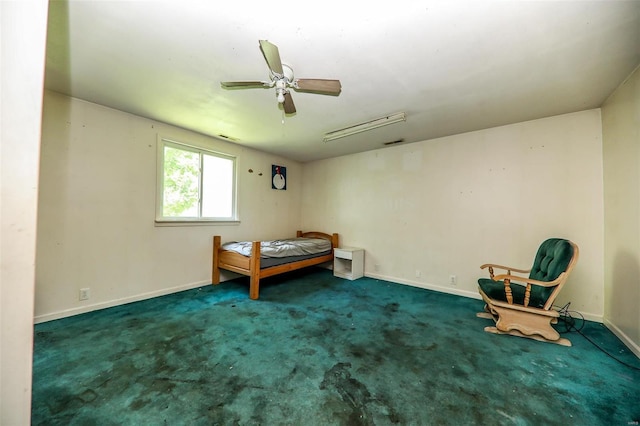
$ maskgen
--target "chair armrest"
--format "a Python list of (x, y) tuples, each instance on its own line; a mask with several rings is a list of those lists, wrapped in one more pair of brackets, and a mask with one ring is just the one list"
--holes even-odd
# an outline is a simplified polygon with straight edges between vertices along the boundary
[(494, 276), (493, 279), (494, 281), (509, 280), (509, 282), (515, 281), (525, 283), (530, 286), (531, 284), (545, 287), (549, 287), (557, 285), (564, 279), (565, 272), (562, 272), (559, 277), (552, 281), (546, 282), (528, 278), (529, 277), (523, 277), (510, 274), (503, 274)]
[(521, 273), (528, 273), (532, 270), (530, 269), (521, 269), (495, 264), (484, 264), (479, 268), (484, 269), (489, 267), (492, 268), (496, 268), (509, 271), (513, 271)]
[(488, 268), (489, 270), (489, 274), (491, 279), (494, 279), (494, 268), (502, 269), (507, 271), (507, 275), (508, 273), (510, 275), (512, 271), (513, 271), (521, 273), (526, 273), (530, 272), (530, 269), (528, 270), (516, 268), (494, 264), (484, 264), (479, 268), (483, 269)]

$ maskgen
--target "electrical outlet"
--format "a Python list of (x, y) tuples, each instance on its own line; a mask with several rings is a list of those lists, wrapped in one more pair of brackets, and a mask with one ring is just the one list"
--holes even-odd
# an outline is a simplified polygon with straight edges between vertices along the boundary
[(90, 289), (88, 288), (81, 288), (79, 291), (79, 299), (80, 301), (84, 300), (88, 300), (90, 297)]
[(416, 270), (415, 272), (415, 276), (416, 278), (420, 278), (421, 276), (421, 272), (420, 270)]
[(374, 264), (374, 270), (375, 272), (379, 272), (380, 269), (380, 265), (378, 264)]
[(456, 286), (457, 284), (457, 279), (456, 275), (450, 275), (449, 278), (449, 284), (452, 286)]

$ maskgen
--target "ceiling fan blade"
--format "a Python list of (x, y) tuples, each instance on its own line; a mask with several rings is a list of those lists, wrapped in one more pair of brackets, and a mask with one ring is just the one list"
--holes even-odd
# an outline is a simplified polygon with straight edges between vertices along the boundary
[(323, 94), (336, 95), (340, 94), (341, 90), (341, 84), (339, 80), (317, 79), (297, 79), (294, 86), (299, 90), (313, 92)]
[(283, 104), (284, 110), (286, 114), (292, 114), (296, 112), (296, 110), (291, 94), (288, 92), (284, 94), (284, 100)]
[(275, 73), (283, 76), (283, 69), (282, 64), (279, 53), (278, 47), (271, 43), (266, 40), (259, 40), (261, 50), (269, 68)]
[(221, 82), (221, 85), (226, 88), (243, 87), (271, 87), (271, 83), (269, 83), (261, 81), (234, 81), (232, 82)]

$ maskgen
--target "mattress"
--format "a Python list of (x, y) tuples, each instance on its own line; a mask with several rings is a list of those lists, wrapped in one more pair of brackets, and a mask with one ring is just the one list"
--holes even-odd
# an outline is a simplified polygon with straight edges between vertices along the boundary
[(329, 250), (321, 253), (299, 256), (294, 256), (275, 258), (277, 257), (265, 258), (261, 257), (260, 262), (260, 267), (261, 269), (284, 264), (313, 258), (331, 254), (333, 250)]
[[(301, 237), (296, 238), (266, 241), (261, 242), (260, 250), (261, 258), (279, 258), (295, 256), (316, 255), (323, 252), (332, 250), (331, 241), (320, 238), (307, 238)], [(245, 256), (251, 256), (252, 246), (252, 241), (246, 241), (244, 242), (229, 242), (222, 245), (223, 249), (236, 252)]]

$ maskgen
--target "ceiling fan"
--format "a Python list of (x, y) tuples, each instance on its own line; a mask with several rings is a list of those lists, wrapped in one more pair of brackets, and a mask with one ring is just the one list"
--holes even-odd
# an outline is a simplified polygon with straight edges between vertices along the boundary
[(285, 113), (292, 114), (297, 112), (291, 95), (290, 88), (298, 91), (329, 95), (339, 95), (341, 91), (341, 84), (339, 80), (319, 79), (294, 79), (293, 69), (289, 65), (281, 63), (278, 47), (266, 40), (259, 40), (260, 48), (270, 70), (270, 81), (243, 81), (221, 82), (221, 85), (226, 88), (245, 88), (266, 87), (270, 88), (275, 87), (278, 102), (282, 104)]

